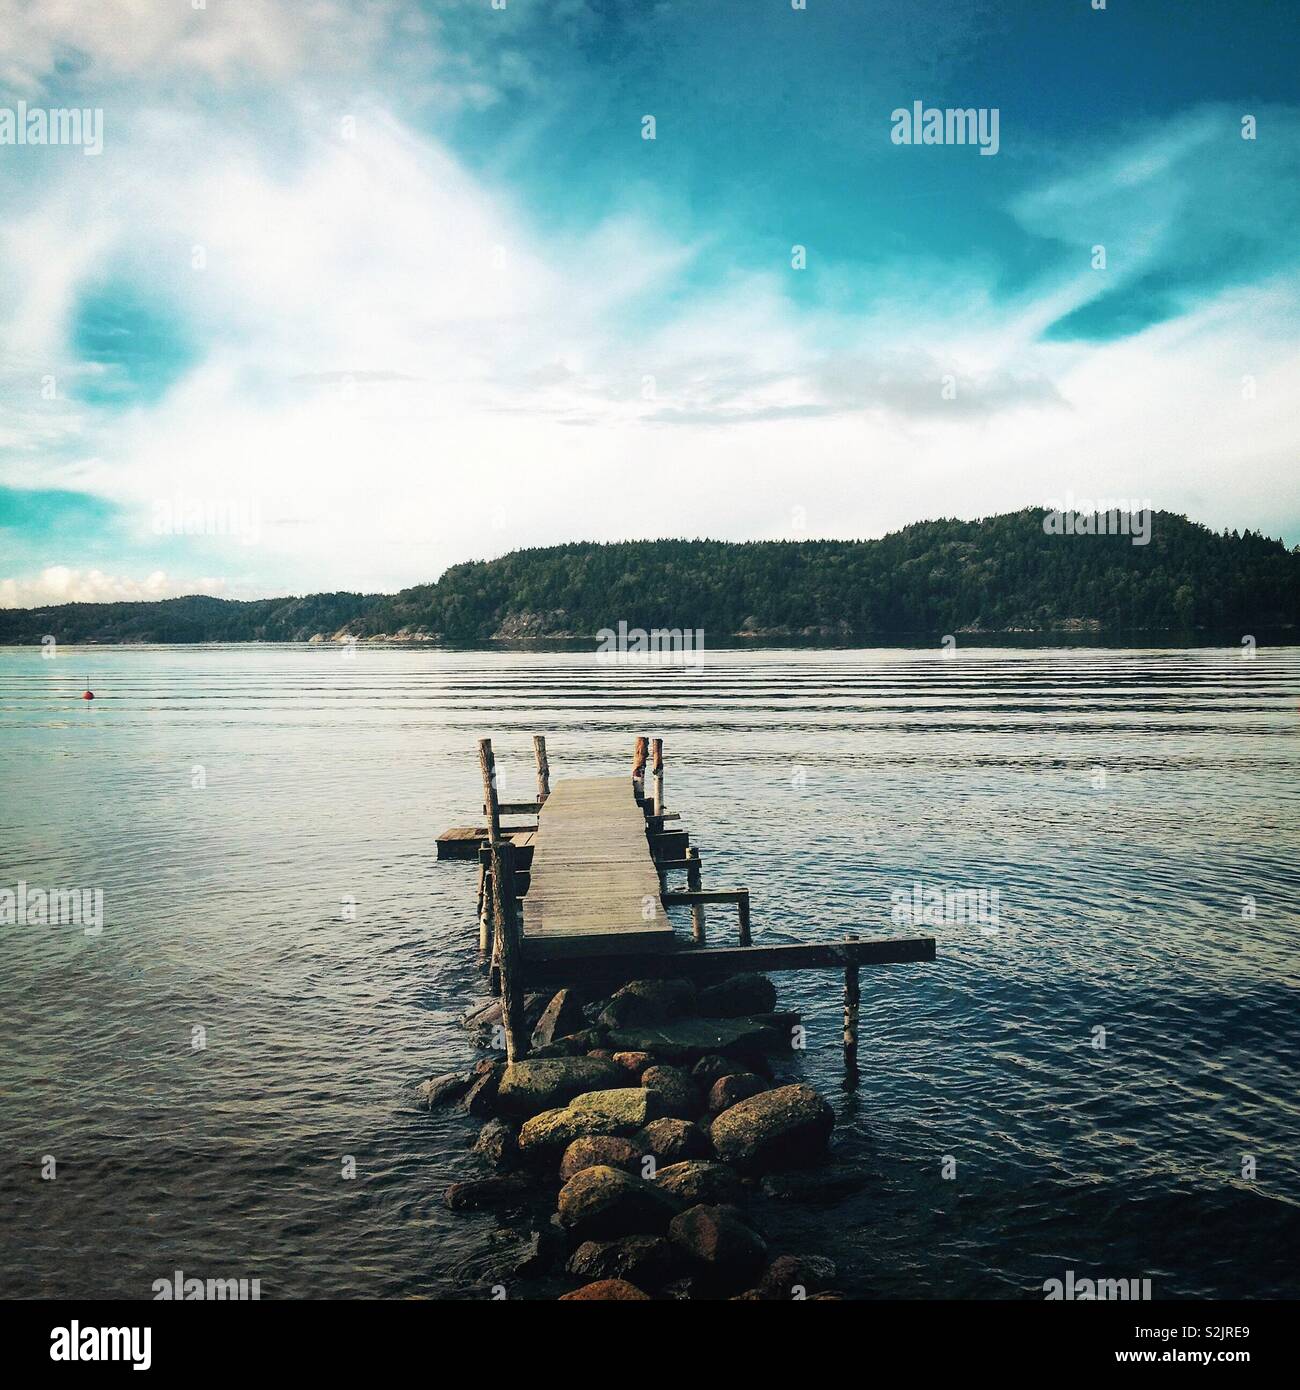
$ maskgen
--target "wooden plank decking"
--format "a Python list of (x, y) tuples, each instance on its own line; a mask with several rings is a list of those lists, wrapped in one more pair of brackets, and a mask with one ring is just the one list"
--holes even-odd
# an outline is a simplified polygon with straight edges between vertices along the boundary
[(650, 853), (645, 814), (636, 801), (631, 780), (625, 776), (560, 780), (541, 809), (527, 894), (523, 900), (523, 934), (531, 958), (548, 958), (598, 952), (670, 948), (673, 940), (672, 927), (660, 897), (659, 877)]
[[(438, 859), (478, 859), (481, 846), (488, 844), (488, 833), (486, 828), (481, 826), (461, 826), (444, 831), (436, 840), (436, 854)], [(518, 850), (527, 852), (519, 865), (525, 868), (537, 835), (534, 828), (502, 827), (502, 834), (514, 844)]]

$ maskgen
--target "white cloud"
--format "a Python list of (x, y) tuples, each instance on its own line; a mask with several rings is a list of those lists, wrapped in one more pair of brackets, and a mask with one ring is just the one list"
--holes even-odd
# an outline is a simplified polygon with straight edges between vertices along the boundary
[(0, 608), (22, 608), (82, 602), (157, 600), (192, 594), (222, 595), (226, 587), (224, 580), (207, 578), (184, 581), (174, 580), (163, 571), (154, 571), (142, 579), (106, 574), (97, 569), (80, 570), (62, 566), (50, 566), (30, 580), (0, 579)]
[(376, 0), (354, 5), (337, 0), (213, 0), (197, 9), (189, 0), (0, 0), (0, 83), (24, 92), (36, 92), (62, 62), (71, 59), (85, 65), (81, 80), (90, 85), (143, 75), (156, 79), (165, 72), (203, 76), (221, 81), (239, 78), (287, 79), (308, 68), (316, 73), (358, 71), (376, 51), (393, 18), (395, 5)]

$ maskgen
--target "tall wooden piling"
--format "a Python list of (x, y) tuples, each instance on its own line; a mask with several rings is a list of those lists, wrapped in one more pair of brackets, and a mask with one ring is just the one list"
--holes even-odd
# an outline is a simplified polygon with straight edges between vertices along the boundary
[(483, 784), (484, 810), (488, 818), (488, 842), (494, 844), (501, 839), (500, 814), (496, 783), (495, 763), (491, 739), (483, 738), (478, 742), (480, 766)]
[(746, 948), (752, 944), (750, 922), (750, 902), (748, 889), (741, 889), (737, 898), (739, 937), (739, 945)]
[(653, 791), (653, 808), (655, 816), (662, 816), (665, 811), (664, 793), (663, 742), (662, 738), (654, 738), (651, 743), (652, 757)]
[[(697, 891), (701, 890), (702, 882), (700, 858), (698, 849), (692, 846), (686, 849), (688, 890)], [(706, 940), (706, 922), (704, 905), (700, 902), (693, 902), (691, 906), (692, 936), (695, 943), (702, 945)]]
[(537, 768), (537, 799), (539, 804), (545, 802), (550, 793), (550, 775), (545, 736), (535, 735), (533, 739), (533, 743)]
[[(854, 962), (845, 965), (844, 1016), (843, 1045), (846, 1084), (855, 1085), (859, 1077), (858, 1064), (858, 1041), (860, 998), (859, 965)], [(859, 938), (853, 934), (846, 939), (856, 942)]]
[(648, 741), (645, 736), (638, 736), (635, 744), (632, 771), (632, 778), (636, 792), (639, 797), (643, 796), (644, 786), (644, 777), (647, 759)]
[(511, 1063), (525, 1055), (527, 1049), (523, 1019), (523, 988), (515, 889), (515, 847), (509, 840), (499, 840), (491, 846), (494, 920), (500, 982), (500, 993), (507, 1062)]

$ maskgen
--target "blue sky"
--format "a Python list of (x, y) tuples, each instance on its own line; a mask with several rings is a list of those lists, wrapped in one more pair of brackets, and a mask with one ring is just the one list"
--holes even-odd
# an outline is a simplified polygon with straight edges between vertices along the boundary
[[(987, 514), (1064, 497), (1142, 502), (1300, 542), (1296, 396), (1300, 123), (1294, 18), (1282, 4), (978, 3), (752, 0), (525, 0), (406, 3), (108, 0), (92, 9), (43, 0), (0, 0), (0, 108), (102, 108), (104, 149), (0, 145), (0, 604), (206, 592), (238, 596), (423, 583), (455, 561), (582, 537), (873, 535), (928, 516)], [(998, 110), (999, 150), (893, 142), (893, 111), (925, 106)]]

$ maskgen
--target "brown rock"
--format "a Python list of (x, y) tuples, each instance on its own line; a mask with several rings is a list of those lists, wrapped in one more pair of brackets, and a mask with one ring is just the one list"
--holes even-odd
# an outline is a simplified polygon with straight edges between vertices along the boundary
[(687, 1207), (702, 1204), (736, 1203), (743, 1198), (743, 1185), (732, 1169), (725, 1164), (696, 1159), (672, 1164), (659, 1169), (655, 1179), (659, 1186), (669, 1192)]
[(711, 1147), (707, 1138), (697, 1125), (680, 1119), (666, 1118), (650, 1122), (635, 1138), (644, 1151), (654, 1155), (657, 1161), (663, 1164), (673, 1164), (687, 1159), (702, 1158), (711, 1155)]
[(611, 1054), (613, 1062), (625, 1069), (635, 1078), (639, 1079), (646, 1068), (654, 1064), (653, 1055), (647, 1052), (619, 1052)]
[(517, 1137), (513, 1128), (501, 1119), (491, 1119), (482, 1128), (472, 1150), (498, 1168), (508, 1168), (518, 1159)]
[(463, 1072), (439, 1076), (420, 1084), (417, 1091), (420, 1101), (429, 1109), (437, 1108), (461, 1097), (469, 1088), (474, 1080), (473, 1073)]
[(666, 1065), (653, 1065), (644, 1070), (640, 1085), (650, 1093), (652, 1110), (656, 1118), (669, 1117), (689, 1120), (699, 1115), (703, 1108), (700, 1091), (687, 1072), (679, 1068)]
[(634, 1235), (611, 1241), (587, 1241), (579, 1246), (568, 1262), (568, 1272), (578, 1277), (593, 1280), (613, 1278), (626, 1279), (639, 1286), (655, 1288), (666, 1279), (671, 1271), (674, 1258), (673, 1249), (667, 1240), (658, 1236)]
[(715, 1115), (767, 1089), (768, 1085), (765, 1079), (751, 1072), (738, 1072), (731, 1075), (719, 1077), (713, 1084), (708, 1096), (707, 1107), (710, 1113)]
[(495, 1108), (500, 1078), (506, 1066), (502, 1061), (491, 1065), (478, 1076), (463, 1097), (463, 1107), (471, 1116), (486, 1116), (491, 1114)]
[(626, 1280), (614, 1278), (597, 1281), (560, 1296), (559, 1301), (651, 1301), (650, 1296)]
[(634, 1234), (662, 1234), (679, 1207), (672, 1196), (640, 1178), (606, 1165), (598, 1165), (581, 1171), (564, 1184), (557, 1199), (560, 1222), (580, 1239), (611, 1239)]
[(825, 1257), (785, 1255), (772, 1260), (758, 1286), (765, 1296), (776, 1299), (790, 1299), (799, 1293), (799, 1297), (809, 1297), (826, 1291), (836, 1278), (837, 1270), (833, 1262)]
[(763, 1239), (745, 1223), (734, 1207), (723, 1205), (696, 1205), (674, 1218), (668, 1232), (671, 1243), (716, 1281), (734, 1285), (747, 1281), (764, 1265), (767, 1247)]
[(639, 1175), (642, 1153), (641, 1149), (628, 1139), (616, 1136), (586, 1136), (573, 1140), (565, 1150), (560, 1165), (559, 1174), (562, 1182), (566, 1182), (584, 1169), (600, 1165), (617, 1168)]
[(735, 1073), (738, 1069), (735, 1059), (716, 1054), (708, 1054), (698, 1059), (690, 1071), (695, 1081), (706, 1093), (718, 1078)]

